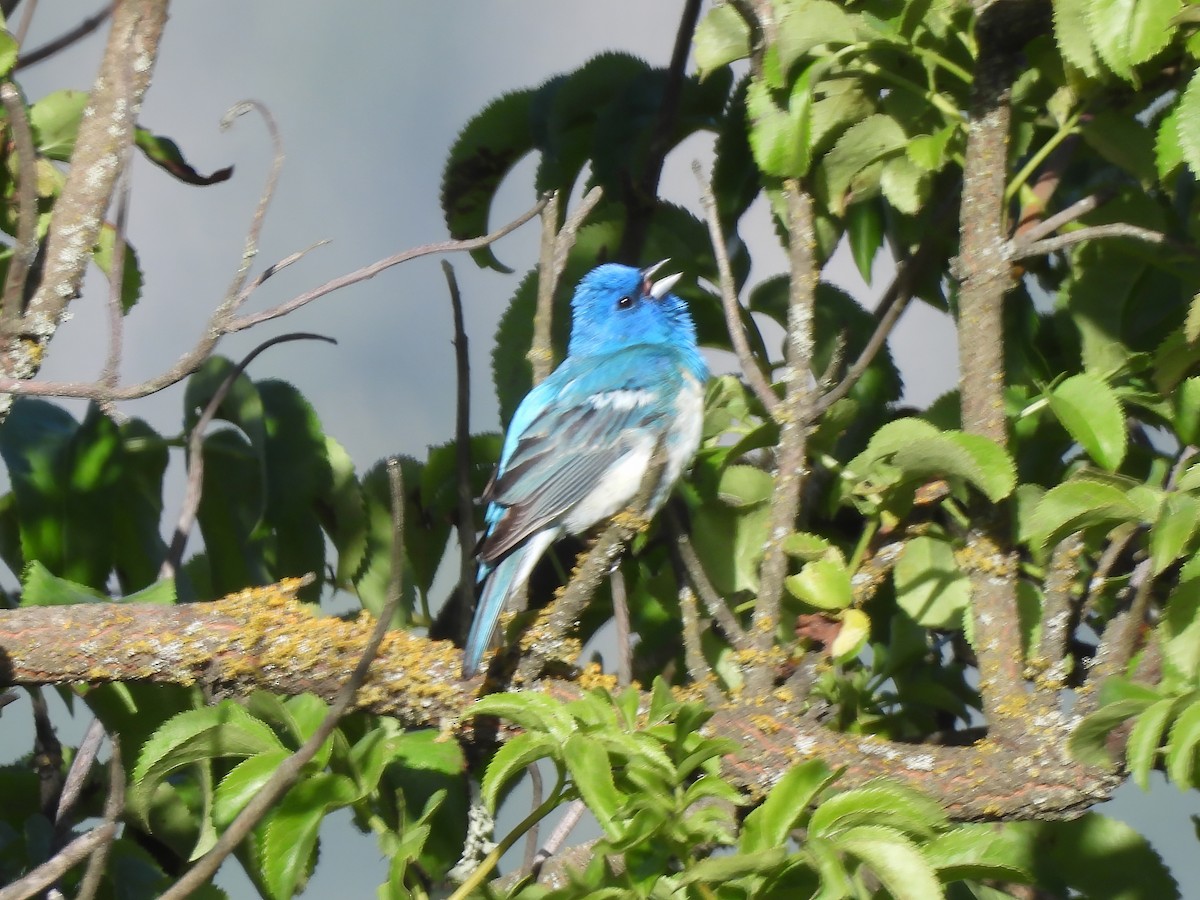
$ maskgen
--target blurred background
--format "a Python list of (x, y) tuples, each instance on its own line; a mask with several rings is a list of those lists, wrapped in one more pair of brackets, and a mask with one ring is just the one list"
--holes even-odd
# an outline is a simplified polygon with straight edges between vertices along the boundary
[[(246, 97), (266, 103), (278, 122), (288, 157), (266, 223), (254, 272), (321, 239), (331, 242), (266, 282), (245, 309), (263, 309), (390, 254), (447, 237), (439, 203), (441, 173), (448, 150), (463, 125), (492, 99), (509, 90), (533, 86), (605, 50), (624, 50), (662, 67), (669, 61), (682, 2), (618, 0), (590, 4), (537, 0), (501, 4), (446, 0), (437, 3), (333, 4), (309, 0), (182, 0), (173, 4), (154, 78), (140, 117), (142, 126), (176, 141), (191, 164), (203, 174), (233, 164), (231, 180), (202, 189), (181, 184), (135, 155), (128, 231), (146, 279), (142, 300), (126, 319), (121, 383), (135, 383), (164, 370), (195, 343), (239, 266), (246, 232), (273, 156), (265, 126), (251, 113), (222, 133), (218, 124), (228, 108)], [(453, 437), (455, 384), (450, 305), (438, 256), (407, 263), (319, 300), (288, 317), (223, 340), (217, 351), (236, 360), (271, 335), (301, 330), (329, 335), (339, 344), (299, 343), (271, 349), (254, 363), (248, 374), (290, 380), (313, 404), (327, 432), (343, 444), (362, 472), (381, 457), (402, 452), (424, 457), (427, 446)], [(499, 428), (489, 358), (496, 323), (521, 275), (537, 262), (537, 221), (496, 244), (495, 253), (516, 275), (478, 270), (467, 255), (452, 256), (463, 292), (472, 360), (472, 431)], [(1176, 874), (1185, 898), (1200, 898), (1200, 859), (1195, 842), (1200, 802), (1160, 783), (1149, 795), (1127, 784), (1105, 811), (1149, 834)], [(957, 375), (953, 325), (940, 313), (914, 303), (890, 344), (912, 404), (925, 405), (954, 384)], [(372, 896), (387, 872), (373, 840), (354, 831), (347, 815), (335, 815), (322, 828), (322, 855), (306, 896)], [(55, 338), (40, 377), (47, 380), (93, 380), (104, 366), (106, 281), (93, 269), (69, 320)], [(30, 101), (62, 88), (89, 89), (107, 37), (104, 26), (86, 40), (17, 76)], [(711, 159), (710, 138), (695, 135), (668, 157), (661, 192), (675, 203), (700, 208), (691, 161)], [(25, 45), (34, 48), (102, 8), (99, 2), (40, 0)], [(784, 259), (762, 202), (750, 210), (741, 230), (754, 258), (754, 281), (783, 270)], [(531, 159), (507, 177), (491, 214), (494, 228), (534, 204)], [(168, 434), (180, 429), (183, 390), (174, 389), (121, 407)], [(871, 306), (886, 285), (891, 267), (880, 259), (870, 286), (841, 252), (824, 274)], [(5, 708), (0, 733), (0, 763), (29, 751), (33, 734), (25, 699)], [(217, 880), (234, 899), (257, 896), (235, 863)], [(56, 705), (61, 738), (76, 742), (86, 724)], [(166, 489), (168, 516), (183, 484), (177, 459)]]

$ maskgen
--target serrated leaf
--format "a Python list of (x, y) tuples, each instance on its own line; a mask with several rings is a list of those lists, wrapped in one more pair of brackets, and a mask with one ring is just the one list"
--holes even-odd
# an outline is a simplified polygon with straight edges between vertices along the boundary
[(572, 780), (582, 798), (607, 836), (615, 841), (621, 834), (622, 828), (616, 817), (624, 801), (614, 782), (611, 760), (604, 748), (589, 736), (577, 732), (564, 743), (564, 759)]
[(806, 563), (800, 573), (788, 576), (785, 583), (789, 592), (803, 602), (815, 608), (829, 610), (841, 610), (849, 606), (853, 599), (850, 573), (842, 561), (831, 558), (822, 558)]
[(1194, 177), (1200, 177), (1200, 72), (1195, 72), (1192, 76), (1178, 103), (1175, 113), (1175, 122), (1179, 147), (1182, 155)]
[[(1179, 105), (1178, 100), (1158, 122), (1155, 135), (1154, 148), (1155, 171), (1160, 182), (1165, 185), (1185, 162), (1179, 129)], [(1198, 335), (1196, 328), (1200, 328), (1200, 320), (1194, 320), (1189, 316), (1189, 323), (1186, 330), (1187, 338), (1190, 343), (1195, 343)]]
[(55, 576), (37, 560), (32, 560), (25, 568), (22, 577), (21, 606), (52, 606), (102, 602), (109, 599), (106, 595), (87, 586), (78, 584)]
[(874, 260), (883, 243), (884, 233), (884, 225), (882, 211), (879, 204), (873, 201), (864, 201), (850, 206), (846, 213), (846, 233), (855, 265), (865, 282), (870, 285)]
[(822, 185), (830, 210), (840, 216), (851, 202), (873, 195), (878, 185), (880, 167), (876, 165), (886, 158), (903, 152), (907, 137), (901, 125), (891, 116), (877, 113), (849, 127), (838, 139), (818, 166), (818, 181)]
[(349, 805), (356, 798), (352, 782), (344, 776), (320, 773), (293, 786), (265, 821), (265, 835), (262, 845), (262, 874), (274, 900), (290, 900), (308, 874), (321, 823), (328, 811)]
[(15, 38), (6, 31), (0, 32), (0, 76), (7, 76), (15, 64), (19, 51), (19, 46)]
[(262, 753), (285, 749), (271, 728), (245, 711), (242, 707), (231, 701), (224, 701), (217, 705), (183, 712), (172, 717), (156, 730), (142, 748), (131, 777), (131, 805), (143, 815), (149, 800), (160, 783), (173, 772), (183, 767), (220, 758), (253, 756)]
[(990, 879), (1028, 883), (1033, 879), (1030, 870), (1030, 851), (1029, 844), (1007, 827), (990, 824), (967, 824), (937, 835), (922, 847), (923, 855), (945, 882), (967, 879), (976, 880)]
[(735, 855), (711, 857), (689, 865), (676, 880), (681, 885), (704, 883), (723, 885), (734, 879), (756, 874), (769, 872), (777, 868), (786, 861), (788, 854), (787, 847), (777, 847), (750, 853), (742, 853)]
[(1119, 725), (1148, 708), (1151, 704), (1150, 699), (1123, 699), (1104, 705), (1083, 719), (1071, 734), (1068, 747), (1072, 757), (1084, 764), (1107, 768), (1113, 767), (1113, 760), (1107, 749), (1106, 744), (1109, 733)]
[(1032, 511), (1023, 529), (1028, 540), (1042, 546), (1053, 544), (1070, 533), (1096, 525), (1141, 520), (1141, 509), (1125, 492), (1114, 486), (1096, 481), (1079, 479), (1058, 484), (1043, 495)]
[(492, 715), (505, 719), (527, 730), (547, 733), (560, 743), (565, 742), (575, 730), (574, 720), (565, 706), (552, 698), (542, 694), (526, 693), (497, 693), (481, 697), (465, 710), (464, 716)]
[(225, 776), (216, 787), (212, 811), (214, 823), (221, 830), (225, 829), (274, 774), (278, 767), (292, 754), (284, 748), (257, 754), (242, 761)]
[(783, 539), (782, 548), (786, 554), (809, 561), (820, 558), (831, 552), (840, 556), (840, 552), (825, 538), (819, 535), (806, 532), (794, 532), (789, 534)]
[(1086, 18), (1093, 46), (1112, 71), (1127, 81), (1134, 81), (1133, 69), (1149, 60), (1167, 45), (1172, 36), (1171, 21), (1180, 9), (1180, 0), (1106, 0), (1088, 5)]
[(748, 87), (746, 101), (750, 144), (756, 164), (763, 173), (780, 177), (802, 177), (807, 174), (812, 162), (811, 136), (813, 99), (811, 85), (816, 67), (823, 64), (814, 63), (798, 77), (789, 94), (786, 109), (777, 104), (770, 89), (763, 81), (753, 81)]
[(908, 159), (915, 165), (927, 172), (940, 171), (946, 164), (948, 157), (948, 149), (951, 138), (958, 134), (959, 125), (949, 125), (931, 134), (919, 134), (912, 137), (906, 145), (905, 150)]
[(898, 211), (907, 215), (917, 215), (928, 198), (929, 181), (927, 172), (910, 161), (907, 156), (896, 156), (885, 162), (880, 178), (880, 187), (886, 200)]
[(1096, 77), (1099, 73), (1099, 62), (1093, 47), (1088, 25), (1088, 10), (1090, 6), (1090, 0), (1053, 0), (1053, 13), (1055, 37), (1060, 50), (1067, 61), (1089, 77)]
[(918, 536), (907, 543), (894, 569), (894, 578), (897, 604), (916, 622), (923, 627), (943, 629), (960, 627), (963, 613), (970, 601), (970, 580), (958, 566), (953, 549), (948, 542), (928, 536)]
[(1124, 412), (1115, 392), (1098, 376), (1085, 372), (1067, 378), (1053, 389), (1048, 397), (1051, 410), (1071, 435), (1096, 463), (1112, 472), (1119, 468), (1125, 456), (1127, 441)]
[(875, 779), (860, 787), (836, 794), (822, 802), (812, 816), (808, 824), (809, 834), (833, 841), (841, 833), (866, 825), (880, 825), (908, 834), (927, 837), (946, 824), (946, 814), (933, 799), (901, 783), (882, 779)]
[(1182, 790), (1196, 787), (1196, 766), (1197, 746), (1200, 742), (1200, 701), (1196, 701), (1182, 711), (1171, 726), (1165, 754), (1166, 769), (1168, 776), (1175, 785)]
[(836, 844), (841, 850), (857, 858), (867, 865), (894, 900), (937, 900), (944, 897), (942, 887), (932, 869), (913, 842), (899, 832), (886, 827), (874, 825), (863, 825), (839, 834)]
[(1200, 499), (1185, 493), (1170, 493), (1166, 497), (1150, 533), (1150, 549), (1153, 572), (1156, 577), (1183, 555), (1200, 523)]
[(522, 774), (528, 765), (540, 759), (555, 756), (556, 743), (546, 735), (528, 731), (509, 739), (496, 753), (488, 765), (481, 786), (481, 795), (488, 809), (494, 813), (498, 807), (501, 792), (513, 778)]
[(1150, 775), (1154, 768), (1164, 731), (1178, 702), (1177, 698), (1165, 698), (1156, 702), (1139, 715), (1130, 732), (1126, 745), (1126, 761), (1131, 775), (1135, 783), (1145, 791), (1149, 790), (1150, 782)]
[(698, 24), (692, 42), (694, 59), (698, 73), (703, 79), (719, 68), (749, 55), (749, 29), (745, 21), (732, 5), (717, 5), (712, 8)]
[(782, 845), (818, 794), (836, 778), (837, 774), (820, 759), (813, 759), (790, 768), (771, 789), (763, 803), (746, 816), (739, 842), (740, 852), (750, 853)]
[(775, 13), (777, 40), (776, 46), (783, 74), (787, 76), (797, 61), (819, 46), (841, 47), (856, 42), (855, 18), (835, 3), (824, 0), (788, 0), (778, 6)]
[(1191, 578), (1181, 580), (1168, 599), (1160, 625), (1164, 656), (1169, 668), (1187, 681), (1194, 681), (1200, 673), (1200, 580)]

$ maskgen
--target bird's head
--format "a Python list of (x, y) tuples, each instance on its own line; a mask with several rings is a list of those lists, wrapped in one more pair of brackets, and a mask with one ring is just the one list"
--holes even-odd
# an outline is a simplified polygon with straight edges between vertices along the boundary
[(670, 291), (681, 276), (677, 273), (654, 279), (655, 274), (668, 262), (664, 261), (641, 269), (619, 264), (604, 264), (590, 271), (580, 282), (572, 300), (573, 318), (569, 352), (573, 357), (611, 352), (634, 344), (667, 344), (698, 356), (694, 324), (684, 301)]

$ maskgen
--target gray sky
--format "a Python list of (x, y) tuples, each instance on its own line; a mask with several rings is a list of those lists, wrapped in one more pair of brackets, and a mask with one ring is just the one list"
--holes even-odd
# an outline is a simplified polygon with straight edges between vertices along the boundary
[[(123, 381), (136, 382), (164, 370), (193, 345), (238, 265), (245, 235), (271, 156), (262, 123), (249, 114), (223, 134), (217, 126), (226, 109), (245, 97), (261, 100), (274, 112), (288, 156), (263, 236), (258, 268), (322, 239), (332, 242), (269, 281), (249, 303), (262, 309), (381, 257), (446, 236), (438, 199), (444, 157), (461, 127), (488, 102), (505, 91), (532, 86), (607, 49), (625, 50), (662, 66), (669, 60), (680, 3), (648, 0), (467, 2), (325, 3), (309, 0), (175, 0), (141, 124), (176, 141), (201, 173), (235, 164), (233, 180), (207, 189), (185, 186), (138, 160), (129, 229), (147, 278), (143, 300), (127, 319)], [(301, 344), (272, 349), (252, 365), (251, 376), (289, 379), (313, 402), (327, 432), (343, 443), (361, 469), (390, 453), (415, 454), (453, 434), (454, 374), (449, 303), (437, 257), (410, 262), (220, 345), (235, 359), (270, 335), (301, 329), (331, 335), (339, 345)], [(498, 428), (488, 363), (495, 324), (519, 278), (536, 261), (536, 224), (498, 244), (496, 254), (518, 272), (511, 277), (477, 270), (466, 255), (453, 257), (464, 294), (473, 361), (473, 428)], [(955, 383), (954, 334), (946, 318), (917, 303), (898, 330), (893, 346), (913, 403), (926, 403)], [(1161, 786), (1149, 796), (1127, 787), (1128, 799), (1108, 811), (1143, 829), (1151, 820), (1180, 880), (1200, 881), (1188, 812), (1200, 811), (1195, 798)], [(306, 896), (371, 896), (387, 871), (371, 839), (349, 839), (348, 816), (326, 823), (322, 861)], [(43, 379), (93, 379), (104, 360), (103, 282), (94, 271), (70, 321), (53, 341)], [(63, 87), (88, 89), (103, 47), (103, 31), (60, 58), (25, 71), (19, 79), (31, 100)], [(668, 160), (663, 192), (676, 202), (698, 209), (691, 160), (710, 158), (710, 139), (694, 136)], [(755, 257), (755, 280), (780, 271), (784, 262), (761, 203), (742, 230)], [(35, 46), (102, 4), (41, 0), (28, 43)], [(492, 221), (497, 225), (533, 204), (532, 163), (526, 160), (501, 189)], [(181, 391), (175, 390), (123, 407), (169, 433), (181, 427)], [(28, 747), (26, 702), (5, 709), (4, 731), (18, 742), (5, 760)], [(825, 275), (869, 300), (885, 285), (866, 290), (844, 258)], [(221, 878), (233, 898), (255, 896), (239, 870)], [(177, 508), (178, 477), (168, 489), (167, 510)], [(1200, 887), (1184, 888), (1185, 896), (1200, 898)]]

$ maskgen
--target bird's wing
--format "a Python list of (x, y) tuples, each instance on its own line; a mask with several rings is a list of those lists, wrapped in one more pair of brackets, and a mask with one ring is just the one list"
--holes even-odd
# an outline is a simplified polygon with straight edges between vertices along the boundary
[(597, 488), (605, 475), (628, 453), (644, 450), (648, 438), (654, 441), (671, 426), (675, 398), (685, 378), (671, 352), (648, 347), (633, 347), (607, 356), (561, 367), (523, 402), (512, 423), (522, 425), (518, 433), (511, 426), (500, 468), (485, 499), (490, 501), (488, 520), (491, 526), (477, 551), (481, 561), (494, 562), (534, 533), (551, 525), (559, 525), (566, 514)]

